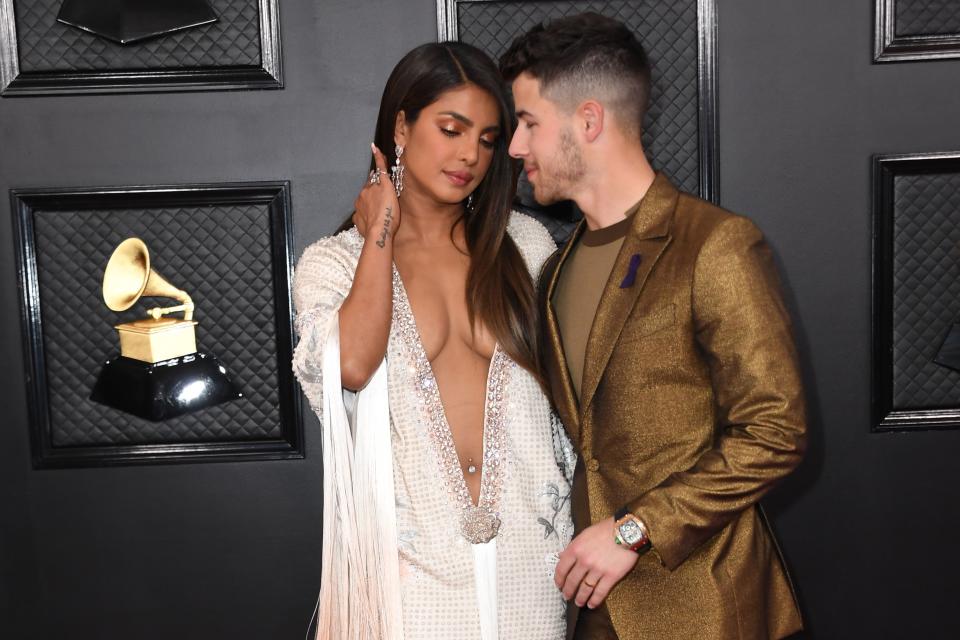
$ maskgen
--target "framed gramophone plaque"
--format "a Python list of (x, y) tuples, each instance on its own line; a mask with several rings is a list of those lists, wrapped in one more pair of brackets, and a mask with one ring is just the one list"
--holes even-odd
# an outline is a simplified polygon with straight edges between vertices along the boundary
[[(303, 457), (303, 433), (298, 388), (291, 371), (293, 329), (290, 293), (292, 258), (289, 182), (242, 183), (76, 189), (13, 190), (11, 194), (16, 230), (20, 293), (34, 465), (38, 468)], [(143, 411), (122, 401), (136, 387), (126, 386), (117, 394), (117, 382), (134, 375), (174, 378), (203, 365), (214, 374), (220, 369), (237, 391), (186, 411)], [(151, 322), (187, 328), (187, 343), (180, 338), (172, 346), (140, 335)], [(198, 389), (195, 383), (180, 387), (181, 398)], [(126, 368), (106, 365), (126, 360)]]
[(901, 431), (960, 428), (960, 152), (923, 154), (879, 155), (873, 158), (873, 305), (872, 427), (874, 431)]
[(0, 0), (0, 97), (62, 94), (250, 89), (274, 89), (283, 87), (281, 64), (278, 0)]
[(882, 63), (888, 62), (934, 60), (960, 57), (960, 5), (954, 0), (875, 0), (874, 49), (874, 62)]

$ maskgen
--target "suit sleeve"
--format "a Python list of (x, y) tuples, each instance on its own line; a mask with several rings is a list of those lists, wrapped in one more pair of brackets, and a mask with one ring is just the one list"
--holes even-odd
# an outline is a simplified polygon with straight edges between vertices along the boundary
[(626, 506), (647, 524), (653, 545), (665, 567), (674, 570), (700, 545), (757, 502), (781, 479), (798, 465), (805, 449), (805, 409), (797, 357), (789, 318), (781, 298), (780, 287), (769, 249), (758, 229), (746, 218), (733, 217), (718, 225), (700, 250), (693, 275), (692, 302), (695, 337), (709, 368), (716, 410), (715, 444), (704, 452), (689, 469), (671, 474), (661, 484)]

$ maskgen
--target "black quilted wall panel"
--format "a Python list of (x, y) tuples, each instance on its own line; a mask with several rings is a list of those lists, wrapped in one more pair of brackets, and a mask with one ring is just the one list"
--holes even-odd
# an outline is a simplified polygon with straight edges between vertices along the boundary
[(936, 364), (933, 360), (950, 326), (960, 320), (960, 173), (900, 175), (894, 178), (893, 209), (893, 406), (899, 409), (960, 407), (960, 373)]
[(676, 2), (637, 0), (581, 1), (531, 2), (470, 1), (457, 3), (457, 20), (460, 40), (483, 49), (497, 60), (514, 39), (539, 22), (585, 11), (594, 11), (618, 19), (634, 30), (647, 51), (652, 64), (653, 82), (650, 108), (645, 119), (643, 140), (648, 156), (656, 169), (664, 171), (682, 190), (699, 194), (700, 184), (698, 105), (698, 5), (697, 0), (680, 0)]
[[(111, 456), (123, 458), (131, 448), (149, 449), (153, 445), (174, 445), (190, 447), (189, 455), (243, 453), (247, 458), (267, 450), (297, 453), (301, 441), (297, 389), (289, 370), (292, 337), (289, 297), (290, 257), (288, 186), (283, 183), (248, 184), (144, 189), (132, 195), (121, 190), (65, 195), (66, 203), (57, 200), (58, 192), (22, 195), (29, 208), (13, 193), (21, 236), (21, 268), (28, 281), (24, 283), (28, 344), (32, 344), (34, 411), (35, 445), (44, 448), (35, 457), (73, 455), (69, 452), (101, 448)], [(190, 293), (196, 307), (198, 349), (218, 357), (242, 392), (242, 398), (162, 422), (151, 422), (88, 400), (103, 362), (120, 354), (116, 324), (144, 317), (149, 307), (176, 304), (165, 298), (142, 298), (128, 311), (117, 313), (107, 308), (102, 299), (102, 278), (107, 261), (118, 244), (132, 235), (144, 240), (150, 251), (151, 267), (172, 284)]]
[(880, 63), (917, 60), (933, 60), (960, 57), (960, 3), (955, 0), (875, 0), (874, 61)]
[(56, 19), (63, 0), (14, 0), (20, 69), (22, 73), (61, 71), (150, 70), (227, 66), (258, 66), (261, 62), (259, 0), (208, 0), (219, 19), (213, 24), (189, 29), (133, 45), (124, 46), (60, 23)]
[(960, 3), (955, 0), (895, 0), (895, 35), (900, 36), (935, 35), (956, 34), (960, 33)]

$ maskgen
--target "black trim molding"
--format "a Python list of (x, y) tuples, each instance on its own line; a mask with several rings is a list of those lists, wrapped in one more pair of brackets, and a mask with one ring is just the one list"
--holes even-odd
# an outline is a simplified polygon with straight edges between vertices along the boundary
[[(230, 65), (169, 67), (152, 69), (102, 69), (65, 71), (55, 69), (25, 72), (21, 70), (15, 11), (16, 0), (0, 0), (0, 97), (82, 94), (168, 92), (255, 89), (278, 89), (283, 87), (279, 22), (279, 0), (258, 0), (259, 12), (259, 65)], [(50, 20), (56, 20), (56, 15), (51, 13)], [(124, 45), (135, 48), (138, 44)]]
[(873, 61), (879, 63), (887, 62), (918, 61), (956, 58), (960, 57), (960, 33), (950, 33), (928, 34), (921, 33), (897, 35), (897, 4), (905, 0), (875, 0), (874, 53)]
[[(289, 181), (58, 189), (15, 189), (10, 191), (15, 237), (31, 439), (34, 468), (91, 467), (134, 464), (289, 459), (304, 458), (302, 413), (299, 387), (292, 373), (293, 327), (291, 288), (293, 269), (293, 240)], [(109, 211), (128, 216), (140, 210), (156, 210), (164, 208), (194, 208), (198, 215), (206, 208), (239, 208), (247, 206), (263, 207), (269, 238), (265, 244), (271, 273), (257, 276), (272, 289), (274, 327), (259, 327), (260, 336), (269, 336), (276, 344), (276, 370), (275, 409), (280, 425), (271, 429), (278, 437), (244, 437), (240, 435), (212, 437), (180, 441), (171, 437), (159, 442), (125, 444), (121, 440), (82, 446), (64, 446), (56, 443), (48, 384), (52, 366), (63, 366), (45, 352), (45, 326), (41, 311), (41, 290), (38, 266), (38, 247), (37, 214), (64, 215), (68, 212)], [(242, 272), (230, 287), (254, 286)], [(222, 251), (213, 246), (213, 257), (222, 256)]]
[[(696, 0), (698, 23), (698, 141), (700, 198), (719, 204), (719, 169), (717, 89), (717, 23), (716, 0)], [(480, 2), (497, 0), (437, 0), (438, 41), (459, 41), (459, 30), (457, 5), (463, 2)]]
[[(897, 222), (896, 179), (931, 174), (960, 174), (960, 152), (922, 154), (878, 155), (873, 157), (873, 237), (872, 260), (872, 339), (871, 430), (878, 432), (960, 428), (960, 397), (954, 406), (949, 406), (921, 407), (915, 401), (906, 406), (896, 399), (895, 368), (904, 366), (895, 352), (895, 334), (911, 328), (895, 326), (896, 295), (908, 288), (904, 285), (897, 287), (898, 279), (917, 274), (896, 273), (896, 264), (910, 265), (912, 256), (896, 256), (897, 246), (904, 252), (916, 239), (901, 237), (907, 221)], [(934, 358), (943, 332), (934, 341), (925, 346), (924, 363)], [(923, 386), (926, 375), (911, 379), (909, 383)], [(922, 270), (919, 277), (930, 277), (930, 270)], [(928, 259), (930, 254), (924, 251), (919, 258)], [(943, 325), (944, 332), (952, 321), (952, 317)]]

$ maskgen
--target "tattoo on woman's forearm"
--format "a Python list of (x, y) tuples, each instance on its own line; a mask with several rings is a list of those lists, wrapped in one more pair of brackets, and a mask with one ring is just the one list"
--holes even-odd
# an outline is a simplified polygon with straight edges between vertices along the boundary
[(385, 248), (385, 241), (389, 231), (392, 221), (392, 206), (386, 207), (386, 212), (382, 230), (379, 238), (376, 242), (377, 246), (381, 248)]

